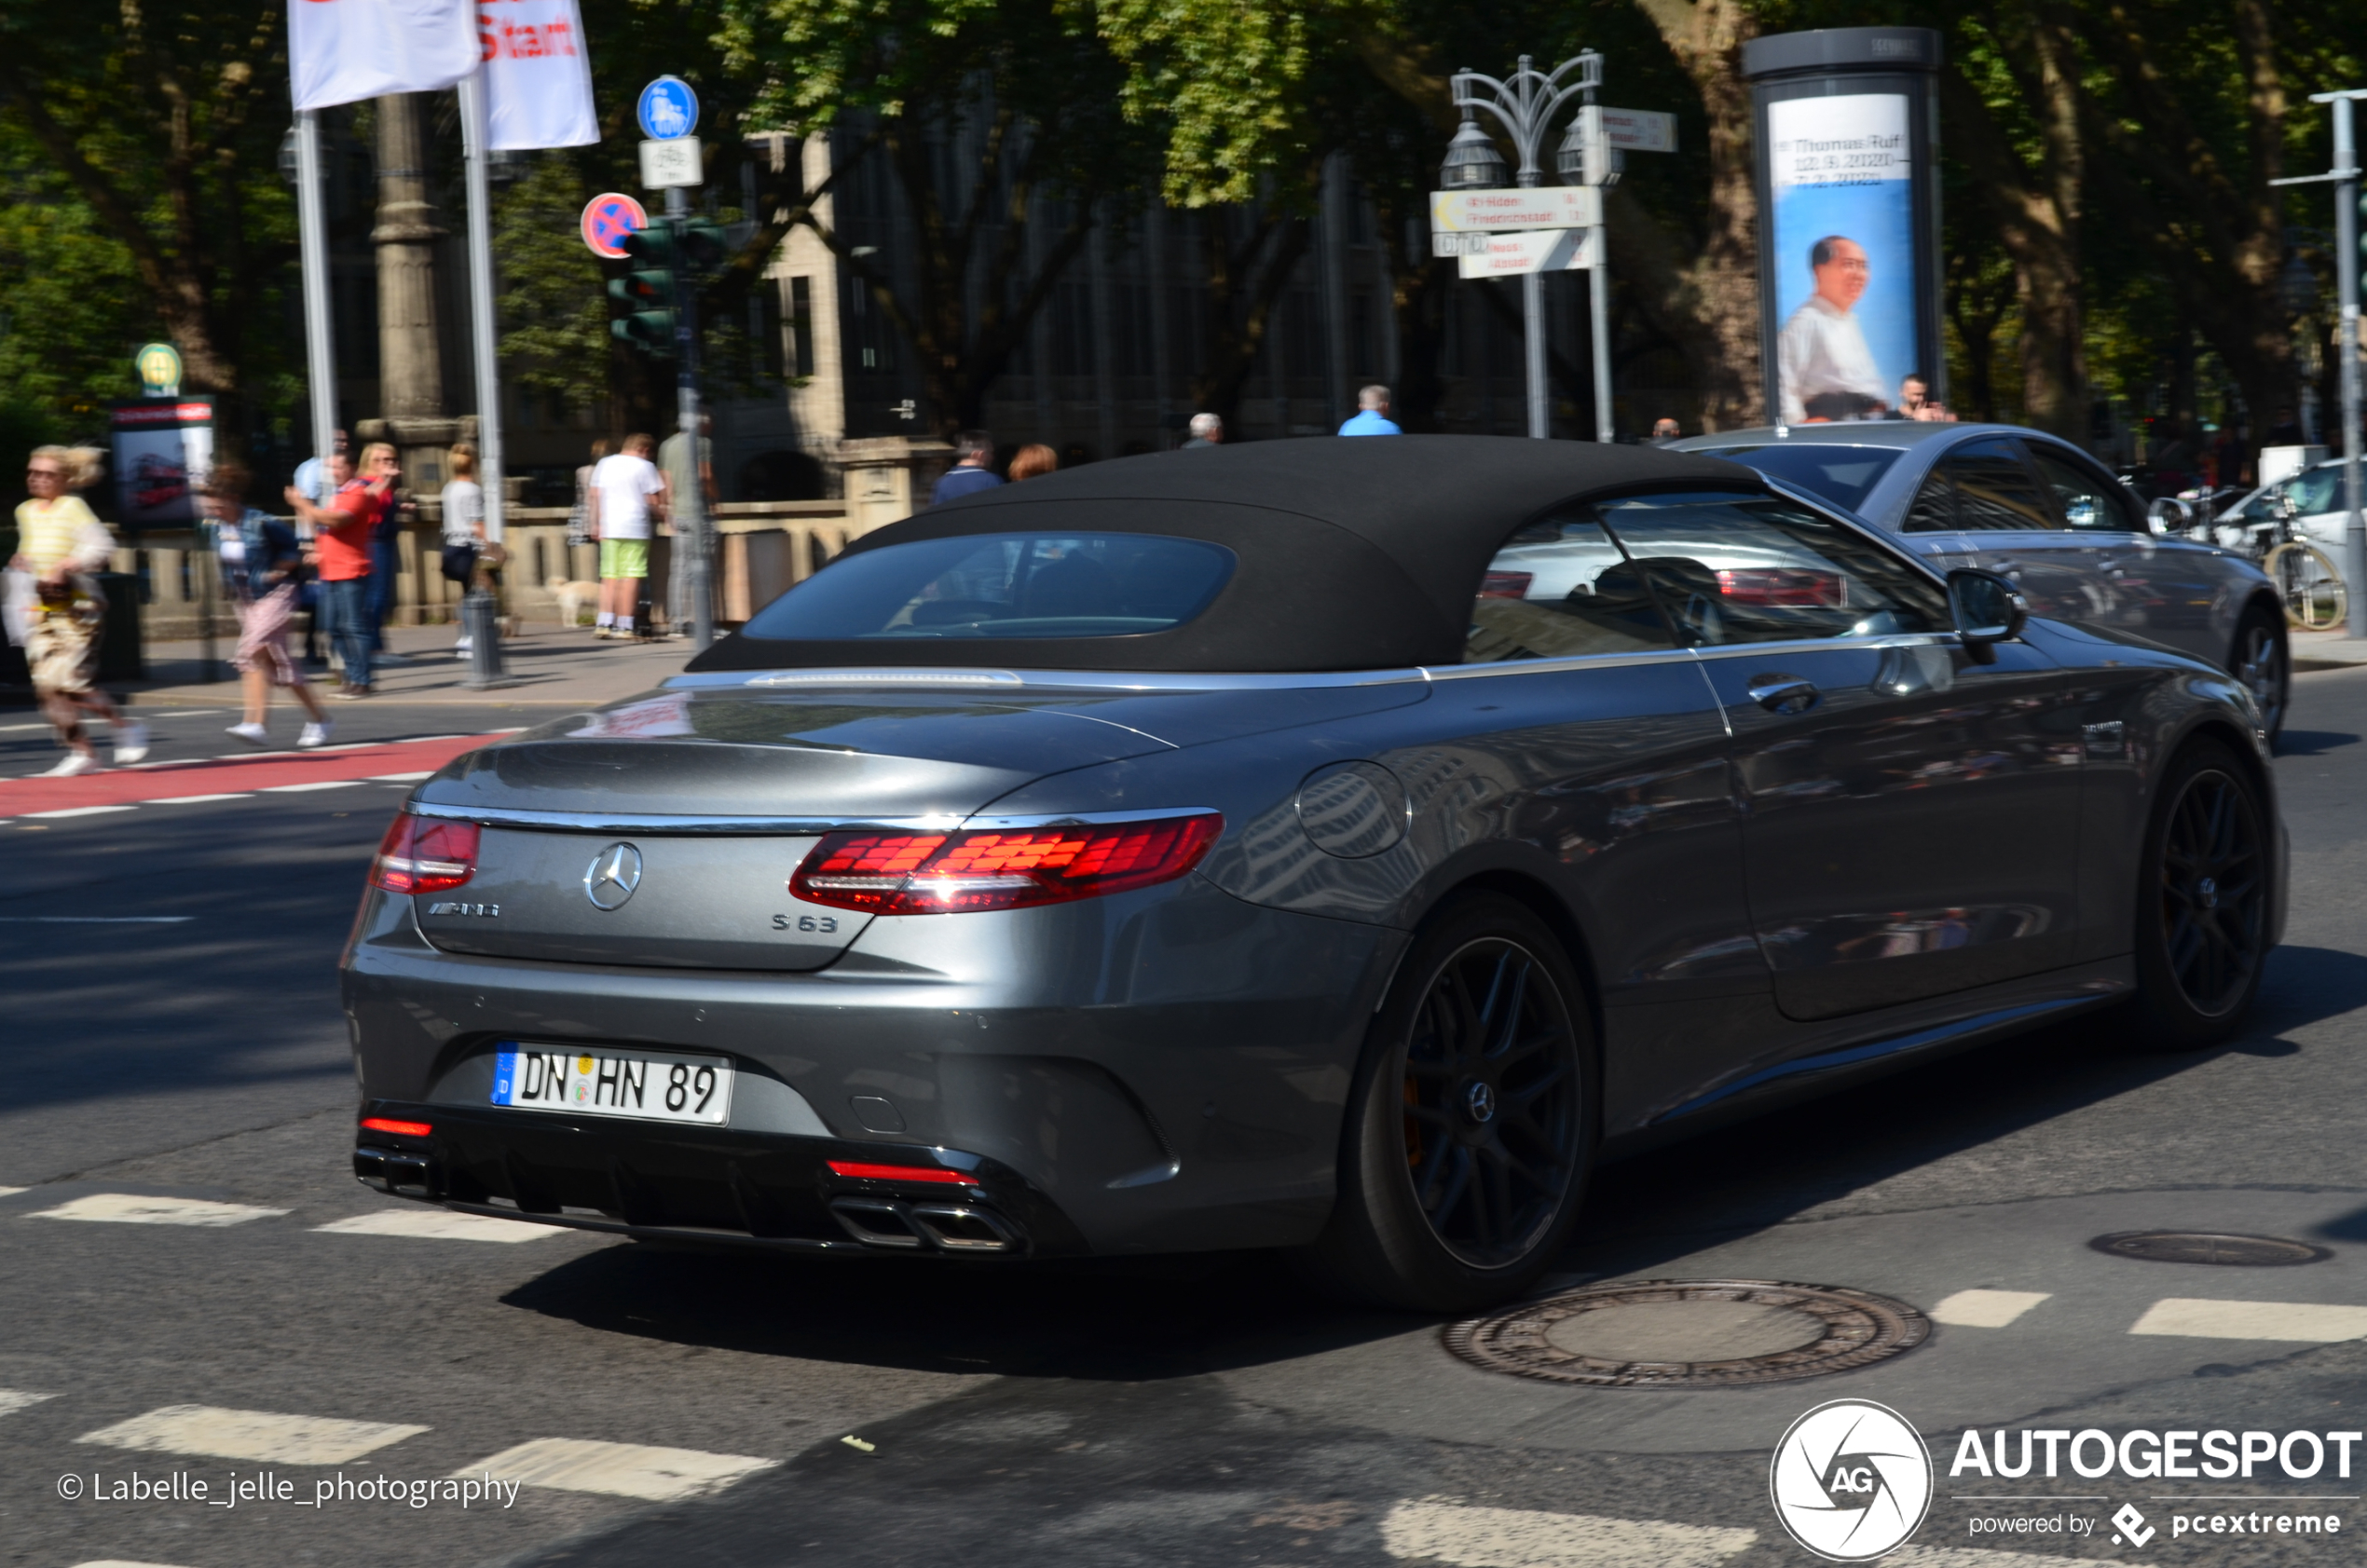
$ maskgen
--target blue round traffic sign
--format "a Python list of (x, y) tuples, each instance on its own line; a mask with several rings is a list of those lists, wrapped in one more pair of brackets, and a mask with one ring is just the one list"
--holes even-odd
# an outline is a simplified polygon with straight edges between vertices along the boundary
[(687, 82), (669, 74), (654, 79), (645, 87), (638, 101), (637, 118), (644, 134), (652, 140), (670, 140), (687, 136), (694, 130), (700, 115), (696, 93)]
[(588, 247), (604, 259), (621, 259), (628, 253), (623, 249), (623, 240), (633, 233), (647, 226), (648, 219), (642, 204), (631, 196), (619, 193), (604, 193), (590, 199), (580, 217), (580, 230)]

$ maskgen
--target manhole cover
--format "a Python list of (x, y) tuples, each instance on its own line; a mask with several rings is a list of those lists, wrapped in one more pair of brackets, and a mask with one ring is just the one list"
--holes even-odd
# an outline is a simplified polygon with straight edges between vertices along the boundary
[(1845, 1288), (1758, 1281), (1715, 1280), (1605, 1283), (1446, 1328), (1443, 1339), (1452, 1353), (1487, 1370), (1559, 1383), (1629, 1387), (1710, 1387), (1788, 1381), (1857, 1368), (1914, 1347), (1928, 1336), (1930, 1324), (1919, 1311), (1899, 1302)]
[(2089, 1244), (2090, 1248), (2112, 1256), (2167, 1262), (2244, 1266), (2286, 1266), (2321, 1261), (2333, 1256), (2328, 1249), (2304, 1242), (2273, 1236), (2163, 1231), (2112, 1234), (2095, 1238)]

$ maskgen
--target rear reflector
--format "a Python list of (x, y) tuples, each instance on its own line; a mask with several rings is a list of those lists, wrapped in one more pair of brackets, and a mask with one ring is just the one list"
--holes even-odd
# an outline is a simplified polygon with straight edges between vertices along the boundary
[(478, 825), (422, 818), (406, 812), (398, 814), (385, 835), (369, 874), (371, 885), (390, 893), (417, 894), (443, 892), (463, 885), (473, 876), (481, 832)]
[(827, 1162), (830, 1169), (839, 1176), (851, 1179), (978, 1185), (978, 1179), (965, 1173), (937, 1167), (926, 1167), (837, 1161)]
[(1009, 831), (992, 830), (919, 835), (861, 830), (828, 835), (814, 848), (789, 881), (789, 892), (811, 903), (892, 915), (1006, 909), (1099, 896), (1170, 880), (1189, 873), (1223, 832), (1222, 815), (1210, 811), (1147, 821)]
[(1726, 569), (1716, 572), (1722, 596), (1736, 603), (1786, 607), (1848, 608), (1847, 579), (1839, 573), (1803, 568), (1772, 567)]
[(363, 1118), (359, 1125), (363, 1130), (417, 1138), (426, 1138), (431, 1135), (431, 1124), (382, 1118)]

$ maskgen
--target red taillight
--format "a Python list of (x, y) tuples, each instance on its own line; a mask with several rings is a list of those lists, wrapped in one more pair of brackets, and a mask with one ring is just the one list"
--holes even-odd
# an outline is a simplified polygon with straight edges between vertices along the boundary
[(390, 893), (418, 894), (447, 891), (468, 882), (474, 872), (481, 828), (476, 825), (423, 818), (405, 812), (398, 815), (387, 831), (370, 870), (370, 884)]
[(1745, 568), (1717, 571), (1722, 596), (1737, 603), (1783, 607), (1848, 608), (1846, 579), (1836, 573), (1800, 568)]
[(978, 1179), (966, 1173), (941, 1168), (834, 1161), (828, 1161), (829, 1168), (839, 1176), (851, 1179), (979, 1185)]
[(373, 1117), (361, 1119), (360, 1125), (363, 1130), (417, 1138), (426, 1138), (431, 1135), (431, 1124)]
[(1526, 599), (1533, 579), (1533, 574), (1525, 572), (1492, 570), (1485, 572), (1477, 598)]
[(1004, 909), (1094, 897), (1170, 880), (1191, 871), (1222, 832), (1222, 816), (1210, 812), (1149, 821), (1023, 830), (982, 830), (940, 834), (905, 834), (868, 831), (831, 834), (815, 846), (790, 879), (789, 892), (812, 903), (891, 915)]

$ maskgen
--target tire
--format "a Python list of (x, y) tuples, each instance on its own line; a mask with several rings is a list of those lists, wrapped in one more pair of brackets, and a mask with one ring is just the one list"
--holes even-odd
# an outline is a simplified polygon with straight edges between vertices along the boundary
[(2258, 790), (2231, 750), (2220, 742), (2203, 740), (2179, 752), (2163, 775), (2141, 859), (2134, 947), (2138, 987), (2127, 1018), (2133, 1043), (2144, 1050), (2194, 1051), (2216, 1043), (2236, 1031), (2257, 992), (2268, 948), (2274, 865), (2272, 830)]
[(2326, 555), (2310, 544), (2291, 540), (2271, 550), (2262, 567), (2278, 588), (2289, 624), (2301, 629), (2326, 630), (2345, 620), (2347, 612), (2346, 591), (2342, 576)]
[(1475, 893), (1450, 899), (1418, 931), (1373, 1023), (1344, 1118), (1337, 1200), (1325, 1232), (1298, 1261), (1326, 1289), (1371, 1303), (1433, 1313), (1461, 1313), (1516, 1294), (1534, 1282), (1564, 1247), (1579, 1210), (1599, 1129), (1596, 1051), (1579, 978), (1557, 938), (1530, 909), (1503, 894)]
[(2280, 732), (2289, 706), (2292, 675), (2289, 644), (2280, 614), (2264, 605), (2255, 604), (2243, 611), (2226, 668), (2251, 692), (2262, 714), (2264, 727), (2273, 745)]

